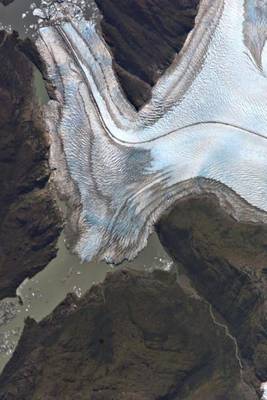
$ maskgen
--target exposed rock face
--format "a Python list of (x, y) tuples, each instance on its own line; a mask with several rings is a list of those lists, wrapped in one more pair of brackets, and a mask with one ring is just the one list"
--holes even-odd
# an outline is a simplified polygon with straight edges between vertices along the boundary
[(263, 382), (267, 380), (267, 304), (266, 299), (267, 287), (266, 272), (267, 254), (266, 250), (267, 240), (267, 226), (262, 225), (238, 223), (227, 215), (219, 206), (215, 198), (197, 198), (178, 204), (172, 212), (161, 219), (158, 229), (161, 240), (165, 247), (184, 270), (190, 278), (193, 285), (201, 296), (209, 301), (228, 326), (232, 335), (236, 337), (243, 364), (244, 374), (250, 370), (250, 377), (246, 377), (247, 382), (252, 379), (251, 383), (258, 387), (259, 383), (257, 379)]
[(114, 56), (115, 61), (114, 66), (123, 87), (129, 100), (138, 108), (150, 99), (151, 88), (156, 82), (161, 74), (171, 63), (176, 53), (180, 51), (188, 34), (194, 26), (194, 22), (200, 0), (116, 0), (95, 0), (104, 17), (102, 21), (102, 28), (105, 39), (110, 46)]
[(241, 381), (239, 364), (235, 356), (235, 347), (233, 341), (225, 333), (225, 328), (215, 324), (206, 302), (186, 294), (176, 282), (176, 274), (158, 271), (151, 274), (122, 270), (108, 275), (104, 283), (91, 289), (89, 293), (79, 300), (71, 296), (55, 310), (53, 314), (38, 324), (33, 321), (28, 320), (23, 336), (13, 358), (4, 371), (0, 380), (0, 400), (71, 399), (112, 400), (153, 400), (158, 399), (201, 400), (232, 400), (257, 399), (256, 395)]
[(9, 296), (14, 296), (16, 289), (23, 280), (39, 272), (56, 254), (56, 243), (59, 232), (59, 219), (48, 183), (50, 173), (47, 160), (48, 144), (42, 124), (40, 110), (35, 100), (33, 85), (33, 69), (31, 64), (17, 48), (21, 43), (15, 34), (9, 35), (2, 31), (0, 35), (0, 185), (1, 189), (0, 210), (0, 299)]

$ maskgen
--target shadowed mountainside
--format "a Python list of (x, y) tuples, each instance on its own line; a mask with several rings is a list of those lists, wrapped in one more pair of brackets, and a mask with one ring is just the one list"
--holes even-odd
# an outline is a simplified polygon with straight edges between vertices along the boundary
[(126, 95), (136, 108), (140, 108), (144, 103), (150, 99), (151, 89), (160, 76), (171, 63), (176, 53), (180, 51), (188, 34), (194, 25), (194, 21), (197, 11), (199, 0), (95, 0), (104, 17), (101, 24), (104, 37), (111, 49), (114, 57), (114, 68), (117, 73)]
[(33, 67), (26, 57), (17, 49), (21, 43), (16, 34), (9, 35), (2, 31), (0, 35), (0, 184), (1, 188), (0, 209), (0, 299), (15, 295), (16, 289), (26, 277), (31, 277), (42, 269), (56, 255), (56, 245), (60, 225), (55, 203), (48, 182), (50, 173), (48, 165), (48, 142), (42, 122), (40, 109), (36, 101), (33, 86)]
[(203, 197), (188, 200), (180, 203), (169, 214), (162, 218), (158, 226), (158, 233), (163, 245), (189, 278), (197, 293), (208, 301), (227, 325), (232, 335), (236, 338), (243, 364), (243, 369), (254, 376), (256, 380), (249, 382), (258, 387), (257, 379), (263, 382), (267, 380), (267, 339), (266, 335), (267, 327), (267, 276), (266, 272), (267, 256), (267, 229), (266, 225), (239, 223), (229, 216), (220, 208), (215, 197)]
[(187, 294), (176, 282), (176, 273), (157, 271), (153, 273), (141, 273), (125, 270), (109, 273), (104, 283), (94, 287), (80, 300), (70, 295), (51, 315), (38, 324), (32, 320), (28, 320), (21, 340), (12, 360), (5, 369), (0, 379), (0, 400), (72, 399), (112, 400), (153, 400), (157, 399), (182, 400), (252, 400), (258, 397), (242, 382), (238, 360), (235, 356), (235, 345), (222, 326), (215, 324), (207, 303), (201, 299)]

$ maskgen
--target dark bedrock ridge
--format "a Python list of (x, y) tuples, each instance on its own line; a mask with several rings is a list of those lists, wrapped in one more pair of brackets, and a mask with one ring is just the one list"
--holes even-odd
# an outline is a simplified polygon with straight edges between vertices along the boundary
[(197, 12), (199, 0), (95, 0), (104, 17), (101, 24), (104, 37), (112, 50), (115, 62), (114, 66), (125, 92), (132, 103), (138, 108), (148, 101), (151, 95), (151, 89), (162, 73), (171, 63), (176, 53), (180, 51), (188, 34), (192, 30)]
[(59, 220), (52, 194), (49, 188), (48, 183), (50, 172), (48, 166), (48, 144), (43, 125), (40, 110), (34, 98), (33, 81), (33, 69), (31, 64), (18, 48), (22, 43), (18, 38), (16, 34), (8, 35), (2, 31), (0, 35), (0, 185), (1, 189), (0, 204), (0, 299), (9, 296), (14, 296), (17, 288), (26, 277), (30, 277), (42, 269), (56, 255), (56, 244), (59, 231)]
[(11, 361), (5, 369), (0, 379), (0, 400), (12, 400), (62, 399), (69, 400), (153, 400), (157, 399), (180, 400), (250, 400), (257, 399), (255, 392), (247, 387), (240, 377), (240, 372), (232, 340), (226, 335), (223, 328), (215, 324), (206, 303), (199, 298), (191, 297), (178, 285), (176, 272), (168, 272), (158, 271), (146, 274), (127, 270), (121, 270), (109, 274), (103, 284), (94, 287), (80, 300), (71, 295), (48, 317), (38, 324), (32, 320), (28, 320), (21, 340)]
[(243, 366), (243, 374), (245, 381), (253, 386), (258, 387), (259, 381), (263, 382), (267, 381), (267, 248), (267, 229), (266, 225), (244, 223), (238, 223), (221, 209), (217, 200), (213, 197), (201, 197), (178, 203), (170, 214), (163, 216), (156, 229), (165, 248), (191, 281), (192, 285), (200, 296), (210, 303), (228, 327), (229, 331), (236, 339)]

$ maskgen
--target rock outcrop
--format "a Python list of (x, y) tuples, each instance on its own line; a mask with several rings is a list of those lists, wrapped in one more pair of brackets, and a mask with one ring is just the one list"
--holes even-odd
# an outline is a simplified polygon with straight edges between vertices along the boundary
[(112, 400), (153, 400), (158, 399), (201, 400), (244, 400), (257, 399), (256, 395), (243, 382), (235, 352), (235, 344), (225, 331), (224, 327), (215, 323), (206, 302), (197, 297), (191, 296), (178, 285), (176, 273), (156, 271), (153, 274), (123, 270), (108, 274), (104, 283), (94, 287), (81, 299), (70, 296), (48, 317), (38, 324), (31, 320), (28, 320), (21, 340), (11, 361), (5, 369), (0, 379), (0, 400), (71, 399)]
[(162, 218), (158, 227), (158, 233), (163, 244), (180, 267), (190, 279), (193, 286), (199, 295), (211, 304), (219, 319), (227, 325), (230, 332), (236, 339), (242, 361), (244, 376), (247, 382), (259, 388), (259, 383), (267, 381), (267, 278), (266, 274), (267, 254), (267, 225), (239, 223), (229, 216), (220, 208), (216, 198), (202, 197), (188, 200), (177, 205), (169, 214)]
[(150, 97), (152, 87), (166, 68), (171, 64), (176, 53), (180, 51), (188, 34), (192, 30), (197, 12), (199, 0), (114, 0), (95, 0), (104, 18), (101, 24), (104, 37), (111, 48), (114, 58), (114, 66), (126, 95), (136, 108), (140, 108)]
[(34, 73), (32, 64), (18, 48), (22, 43), (14, 32), (11, 36), (3, 31), (0, 34), (0, 184), (1, 188), (0, 209), (0, 299), (15, 295), (16, 289), (26, 277), (31, 277), (42, 269), (56, 255), (56, 244), (60, 228), (60, 222), (54, 199), (48, 183), (50, 173), (48, 165), (48, 142), (42, 123), (40, 108), (35, 98), (35, 90), (33, 86)]

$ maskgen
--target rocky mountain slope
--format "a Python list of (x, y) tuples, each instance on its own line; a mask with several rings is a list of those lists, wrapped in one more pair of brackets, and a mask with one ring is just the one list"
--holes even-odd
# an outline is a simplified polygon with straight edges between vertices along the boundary
[(59, 232), (60, 222), (53, 196), (48, 183), (50, 173), (48, 165), (48, 142), (42, 122), (41, 111), (36, 101), (33, 85), (34, 73), (33, 66), (20, 50), (19, 46), (23, 44), (18, 38), (16, 34), (9, 35), (2, 31), (0, 35), (0, 185), (1, 189), (0, 204), (0, 299), (15, 295), (16, 289), (26, 277), (30, 277), (40, 271), (56, 255), (56, 244)]
[(101, 24), (104, 37), (109, 45), (114, 56), (114, 66), (126, 95), (136, 108), (140, 108), (150, 97), (152, 87), (162, 73), (171, 63), (176, 53), (180, 51), (188, 34), (192, 29), (197, 12), (199, 0), (95, 0), (104, 17)]
[(70, 295), (57, 309), (53, 314), (38, 324), (28, 319), (23, 336), (11, 361), (5, 369), (0, 379), (0, 400), (72, 399), (112, 400), (153, 400), (157, 399), (180, 400), (251, 400), (257, 398), (254, 392), (243, 382), (238, 359), (235, 355), (235, 345), (231, 338), (225, 334), (225, 327), (215, 323), (207, 303), (200, 298), (189, 295), (178, 285), (176, 273), (157, 271), (153, 273), (144, 273), (125, 270), (109, 273), (104, 283), (94, 287), (80, 300)]
[(199, 295), (207, 300), (218, 314), (219, 318), (227, 324), (230, 332), (236, 339), (243, 365), (244, 374), (248, 373), (247, 381), (257, 387), (259, 381), (265, 382), (267, 378), (267, 278), (266, 274), (267, 254), (267, 229), (266, 225), (239, 223), (225, 213), (220, 207), (215, 198), (202, 197), (188, 200), (179, 204), (159, 222), (158, 231), (162, 243), (190, 279), (192, 284)]

